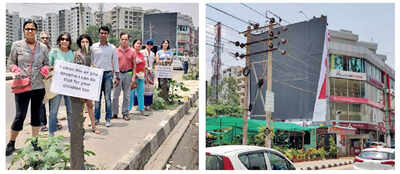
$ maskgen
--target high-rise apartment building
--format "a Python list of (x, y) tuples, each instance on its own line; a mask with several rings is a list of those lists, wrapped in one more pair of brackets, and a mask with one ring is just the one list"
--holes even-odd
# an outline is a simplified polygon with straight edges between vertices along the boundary
[(8, 10), (6, 10), (6, 43), (11, 43), (22, 39), (21, 32), (22, 34), (22, 26), (20, 18), (18, 12), (12, 12)]

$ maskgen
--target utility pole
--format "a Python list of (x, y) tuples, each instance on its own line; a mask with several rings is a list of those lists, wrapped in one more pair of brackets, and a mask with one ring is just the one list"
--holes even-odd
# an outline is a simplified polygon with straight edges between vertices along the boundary
[(218, 88), (220, 72), (221, 58), (221, 24), (219, 21), (217, 24), (216, 43), (217, 49), (217, 66), (216, 83), (217, 81), (216, 90), (216, 100), (218, 103), (219, 97)]
[(151, 21), (149, 27), (149, 32), (150, 38), (154, 38), (152, 36), (152, 26)]
[[(243, 121), (243, 128), (242, 143), (243, 145), (247, 145), (248, 143), (248, 119), (250, 110), (249, 109), (249, 103), (248, 99), (249, 93), (249, 76), (246, 76), (245, 79), (245, 85), (246, 83), (245, 90), (245, 94), (244, 105), (243, 112), (244, 110)], [(250, 41), (251, 32), (250, 34), (251, 29), (251, 26), (248, 26), (245, 36), (247, 37), (247, 42), (251, 42)], [(249, 67), (250, 65), (250, 56), (246, 56), (246, 67)], [(250, 52), (250, 46), (246, 47), (246, 54), (249, 54)]]
[[(268, 53), (267, 62), (267, 89), (266, 94), (272, 92), (272, 50), (267, 52)], [(267, 111), (266, 109), (266, 130), (265, 147), (271, 148), (271, 141), (270, 137), (271, 131), (271, 125), (270, 127), (272, 115), (271, 111)], [(271, 33), (272, 32), (273, 34), (273, 30), (274, 20), (270, 20), (269, 23), (269, 27), (268, 25), (269, 31), (267, 32)], [(272, 46), (272, 40), (267, 40), (267, 45), (269, 48), (271, 44)], [(265, 103), (267, 102), (267, 98), (265, 98)]]
[[(286, 44), (287, 40), (283, 38), (279, 38), (280, 31), (274, 32), (274, 26), (280, 26), (280, 23), (275, 23), (275, 18), (270, 18), (267, 26), (260, 27), (259, 24), (253, 24), (253, 30), (250, 25), (247, 30), (243, 32), (240, 32), (240, 34), (245, 34), (247, 38), (247, 43), (240, 43), (239, 41), (233, 42), (235, 46), (239, 46), (242, 48), (246, 47), (246, 54), (232, 53), (237, 57), (246, 58), (246, 66), (243, 71), (243, 75), (246, 76), (246, 81), (247, 83), (245, 97), (246, 97), (245, 102), (248, 98), (248, 94), (249, 88), (248, 77), (250, 70), (250, 56), (258, 54), (264, 54), (267, 50), (267, 80), (267, 88), (266, 92), (264, 109), (266, 114), (266, 126), (265, 135), (266, 133), (265, 142), (265, 147), (271, 147), (271, 141), (270, 137), (272, 131), (270, 125), (272, 116), (271, 114), (274, 110), (274, 95), (272, 92), (272, 51), (279, 50), (279, 44)], [(252, 106), (248, 100), (245, 105), (248, 108), (245, 108), (245, 113), (243, 117), (243, 144), (246, 144), (248, 140), (247, 136), (248, 118), (248, 113), (251, 112)], [(263, 32), (267, 28), (267, 38), (250, 42), (250, 36), (252, 31), (259, 31)], [(250, 45), (262, 42), (266, 41), (267, 48), (268, 49), (250, 53)], [(258, 90), (264, 89), (264, 79), (258, 79), (257, 86), (258, 84)], [(275, 47), (273, 43), (275, 39), (280, 39), (278, 42), (278, 47)], [(286, 50), (280, 50), (281, 55), (286, 55)], [(289, 28), (282, 26), (282, 31), (287, 31)], [(279, 22), (281, 22), (282, 18), (279, 18)]]
[[(71, 97), (71, 106), (72, 110), (71, 127), (70, 147), (71, 147), (70, 153), (71, 159), (71, 169), (76, 170), (81, 170), (85, 169), (84, 160), (85, 162), (84, 155), (84, 134), (85, 132), (83, 126), (84, 119), (83, 114), (83, 103), (81, 99), (75, 97)], [(78, 32), (79, 35), (84, 33), (82, 27), (83, 29), (83, 6), (81, 2), (79, 7), (80, 15), (80, 32)]]

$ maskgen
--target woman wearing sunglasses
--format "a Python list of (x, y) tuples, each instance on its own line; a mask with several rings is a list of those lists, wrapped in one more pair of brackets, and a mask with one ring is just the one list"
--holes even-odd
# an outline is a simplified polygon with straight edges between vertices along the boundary
[[(69, 33), (65, 32), (61, 34), (60, 34), (57, 40), (57, 42), (58, 48), (52, 49), (49, 54), (49, 64), (50, 66), (54, 66), (55, 62), (58, 60), (73, 63), (75, 57), (73, 52), (71, 49), (71, 36)], [(69, 132), (70, 130), (70, 124), (72, 112), (71, 107), (71, 99), (69, 96), (61, 95), (57, 95), (57, 96), (49, 100), (49, 108), (50, 112), (49, 117), (49, 135), (54, 137), (54, 133), (57, 129), (57, 119), (58, 111), (61, 100), (61, 98), (64, 98), (64, 102), (66, 107), (67, 112), (68, 128)]]
[[(19, 133), (23, 128), (29, 104), (30, 101), (31, 105), (31, 110), (30, 114), (31, 116), (30, 123), (32, 127), (32, 136), (37, 137), (40, 127), (40, 109), (45, 93), (43, 78), (48, 76), (48, 51), (47, 46), (37, 41), (36, 42), (37, 25), (34, 21), (28, 20), (23, 24), (24, 40), (17, 41), (13, 43), (11, 49), (8, 61), (8, 67), (15, 76), (14, 82), (20, 78), (18, 77), (23, 77), (29, 81), (30, 81), (30, 88), (25, 88), (17, 93), (15, 90), (15, 103), (16, 115), (11, 127), (11, 133), (9, 142), (6, 148), (6, 156), (11, 155), (15, 150), (15, 142)], [(40, 148), (37, 144), (37, 139), (31, 142), (34, 150), (40, 150)]]

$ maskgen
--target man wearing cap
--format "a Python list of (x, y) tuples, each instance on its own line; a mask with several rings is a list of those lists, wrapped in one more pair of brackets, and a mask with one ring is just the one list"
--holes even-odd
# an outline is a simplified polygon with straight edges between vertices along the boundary
[[(145, 49), (141, 50), (141, 52), (144, 56), (146, 61), (146, 69), (152, 72), (153, 74), (153, 67), (155, 60), (155, 55), (153, 51), (152, 52), (153, 45), (154, 43), (152, 39), (148, 39), (146, 42), (146, 46)], [(154, 84), (151, 84), (146, 82), (145, 86), (144, 99), (145, 110), (149, 111), (151, 106), (153, 102), (153, 92)]]
[(113, 96), (112, 108), (113, 114), (113, 119), (118, 118), (119, 106), (119, 99), (121, 91), (122, 89), (123, 93), (123, 97), (122, 114), (124, 120), (129, 121), (130, 119), (128, 115), (129, 113), (129, 105), (130, 91), (130, 87), (132, 75), (133, 62), (134, 52), (129, 46), (129, 42), (130, 36), (126, 33), (122, 32), (120, 35), (120, 46), (117, 50), (119, 69), (120, 85), (117, 86), (114, 91)]

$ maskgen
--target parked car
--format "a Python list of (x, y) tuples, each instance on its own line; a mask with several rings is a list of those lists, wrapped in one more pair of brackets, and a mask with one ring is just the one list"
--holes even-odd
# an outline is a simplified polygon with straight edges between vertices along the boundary
[(389, 148), (383, 148), (377, 147), (379, 148), (369, 148), (362, 150), (360, 154), (356, 156), (354, 160), (353, 169), (358, 170), (394, 170), (395, 168), (395, 149)]
[(386, 148), (387, 147), (386, 143), (382, 142), (376, 142), (378, 141), (369, 143), (368, 149), (369, 148), (374, 148), (381, 147)]
[(291, 161), (284, 155), (278, 151), (270, 148), (260, 147), (256, 146), (242, 145), (226, 145), (220, 146), (206, 148), (206, 169), (209, 170), (294, 170), (296, 169)]
[(181, 59), (182, 61), (181, 56), (174, 56), (174, 61), (173, 59), (172, 65), (174, 70), (183, 70), (183, 61), (182, 63)]

